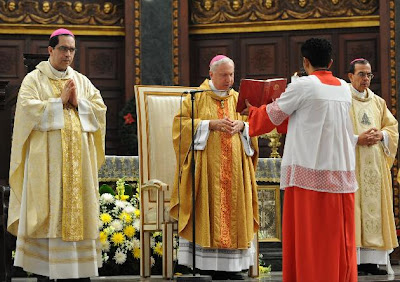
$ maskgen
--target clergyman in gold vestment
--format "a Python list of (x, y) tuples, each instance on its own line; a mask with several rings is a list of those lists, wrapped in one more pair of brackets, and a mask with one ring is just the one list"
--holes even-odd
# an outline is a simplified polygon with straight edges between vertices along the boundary
[[(210, 74), (211, 80), (206, 79), (199, 88), (207, 91), (196, 94), (195, 101), (194, 121), (195, 127), (195, 158), (196, 170), (195, 174), (196, 192), (195, 210), (196, 214), (196, 251), (196, 268), (212, 273), (213, 278), (222, 280), (240, 278), (240, 271), (247, 269), (252, 265), (258, 265), (258, 261), (253, 261), (254, 247), (251, 242), (259, 228), (257, 187), (255, 177), (255, 171), (258, 152), (257, 139), (251, 139), (248, 134), (248, 125), (245, 117), (236, 112), (238, 93), (231, 88), (234, 80), (234, 64), (231, 59), (223, 55), (217, 55), (210, 63)], [(192, 211), (191, 194), (192, 188), (191, 181), (192, 177), (191, 168), (192, 155), (190, 151), (191, 141), (191, 102), (189, 94), (183, 102), (182, 111), (175, 116), (173, 124), (173, 141), (178, 165), (176, 173), (175, 183), (171, 201), (171, 216), (178, 219), (178, 228), (180, 239), (178, 258), (179, 264), (192, 265), (191, 243), (192, 239)]]
[(79, 279), (88, 281), (90, 276), (98, 276), (98, 268), (102, 266), (101, 252), (98, 241), (99, 234), (98, 227), (99, 200), (98, 187), (98, 171), (105, 158), (104, 146), (106, 113), (106, 107), (99, 92), (87, 77), (70, 68), (76, 49), (74, 35), (67, 29), (57, 29), (50, 37), (48, 51), (50, 56), (48, 61), (41, 62), (24, 79), (19, 91), (16, 109), (12, 144), (10, 170), (10, 185), (11, 189), (8, 219), (8, 231), (18, 237), (14, 265), (22, 267), (26, 271), (41, 275), (43, 280), (54, 279)]
[[(398, 123), (386, 105), (385, 100), (373, 93), (369, 88), (370, 83), (373, 76), (370, 63), (361, 58), (351, 61), (348, 75), (351, 82), (350, 86), (353, 98), (352, 103), (351, 116), (353, 123), (354, 133), (359, 136), (356, 148), (356, 173), (359, 189), (356, 194), (355, 203), (356, 243), (357, 247), (359, 270), (360, 274), (372, 274), (379, 275), (393, 272), (390, 265), (389, 255), (398, 245), (393, 211), (391, 169), (397, 152), (398, 140)], [(378, 265), (386, 265), (388, 270), (380, 269)]]

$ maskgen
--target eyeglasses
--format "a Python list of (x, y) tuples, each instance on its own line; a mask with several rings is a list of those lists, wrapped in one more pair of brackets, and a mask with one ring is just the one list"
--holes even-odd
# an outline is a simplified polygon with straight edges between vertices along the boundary
[(60, 46), (55, 49), (57, 49), (62, 52), (66, 53), (68, 51), (72, 53), (76, 52), (77, 49), (75, 48), (64, 46)]
[(370, 73), (361, 72), (357, 73), (357, 77), (358, 75), (360, 78), (369, 77), (367, 78), (371, 80), (372, 78), (373, 80), (374, 75), (371, 73)]

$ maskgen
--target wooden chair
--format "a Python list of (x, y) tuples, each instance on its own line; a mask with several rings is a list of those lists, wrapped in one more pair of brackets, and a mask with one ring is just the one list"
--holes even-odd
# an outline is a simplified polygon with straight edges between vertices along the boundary
[(184, 91), (191, 90), (195, 88), (167, 86), (146, 86), (136, 85), (135, 90), (137, 117), (139, 164), (139, 178), (141, 203), (141, 224), (140, 235), (141, 247), (140, 274), (143, 278), (151, 276), (150, 239), (150, 232), (162, 231), (163, 255), (162, 269), (164, 278), (170, 278), (173, 274), (173, 233), (177, 231), (177, 222), (169, 217), (169, 203), (173, 185), (176, 165), (176, 159), (173, 147), (172, 138), (172, 126), (173, 118), (179, 110), (182, 95)]

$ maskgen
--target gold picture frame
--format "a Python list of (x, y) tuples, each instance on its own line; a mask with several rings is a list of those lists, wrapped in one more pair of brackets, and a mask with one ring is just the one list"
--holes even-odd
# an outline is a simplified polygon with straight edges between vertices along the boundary
[(258, 234), (258, 238), (259, 242), (281, 242), (281, 200), (280, 189), (279, 185), (258, 185), (259, 216), (260, 220), (260, 226)]

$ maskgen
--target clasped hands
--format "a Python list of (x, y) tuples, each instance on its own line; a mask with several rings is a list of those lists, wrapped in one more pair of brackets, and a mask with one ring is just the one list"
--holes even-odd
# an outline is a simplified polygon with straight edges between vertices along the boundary
[(218, 131), (226, 133), (233, 135), (243, 130), (244, 128), (244, 122), (243, 122), (239, 120), (232, 120), (226, 117), (222, 119), (212, 120), (210, 120), (209, 126), (210, 130)]
[(358, 136), (358, 140), (357, 144), (363, 146), (371, 146), (376, 144), (383, 139), (383, 135), (382, 131), (378, 130), (378, 129), (374, 127), (362, 133)]
[(76, 87), (75, 83), (73, 79), (69, 79), (65, 85), (61, 93), (61, 95), (62, 103), (65, 104), (69, 103), (76, 108), (78, 105), (78, 103), (76, 91)]

